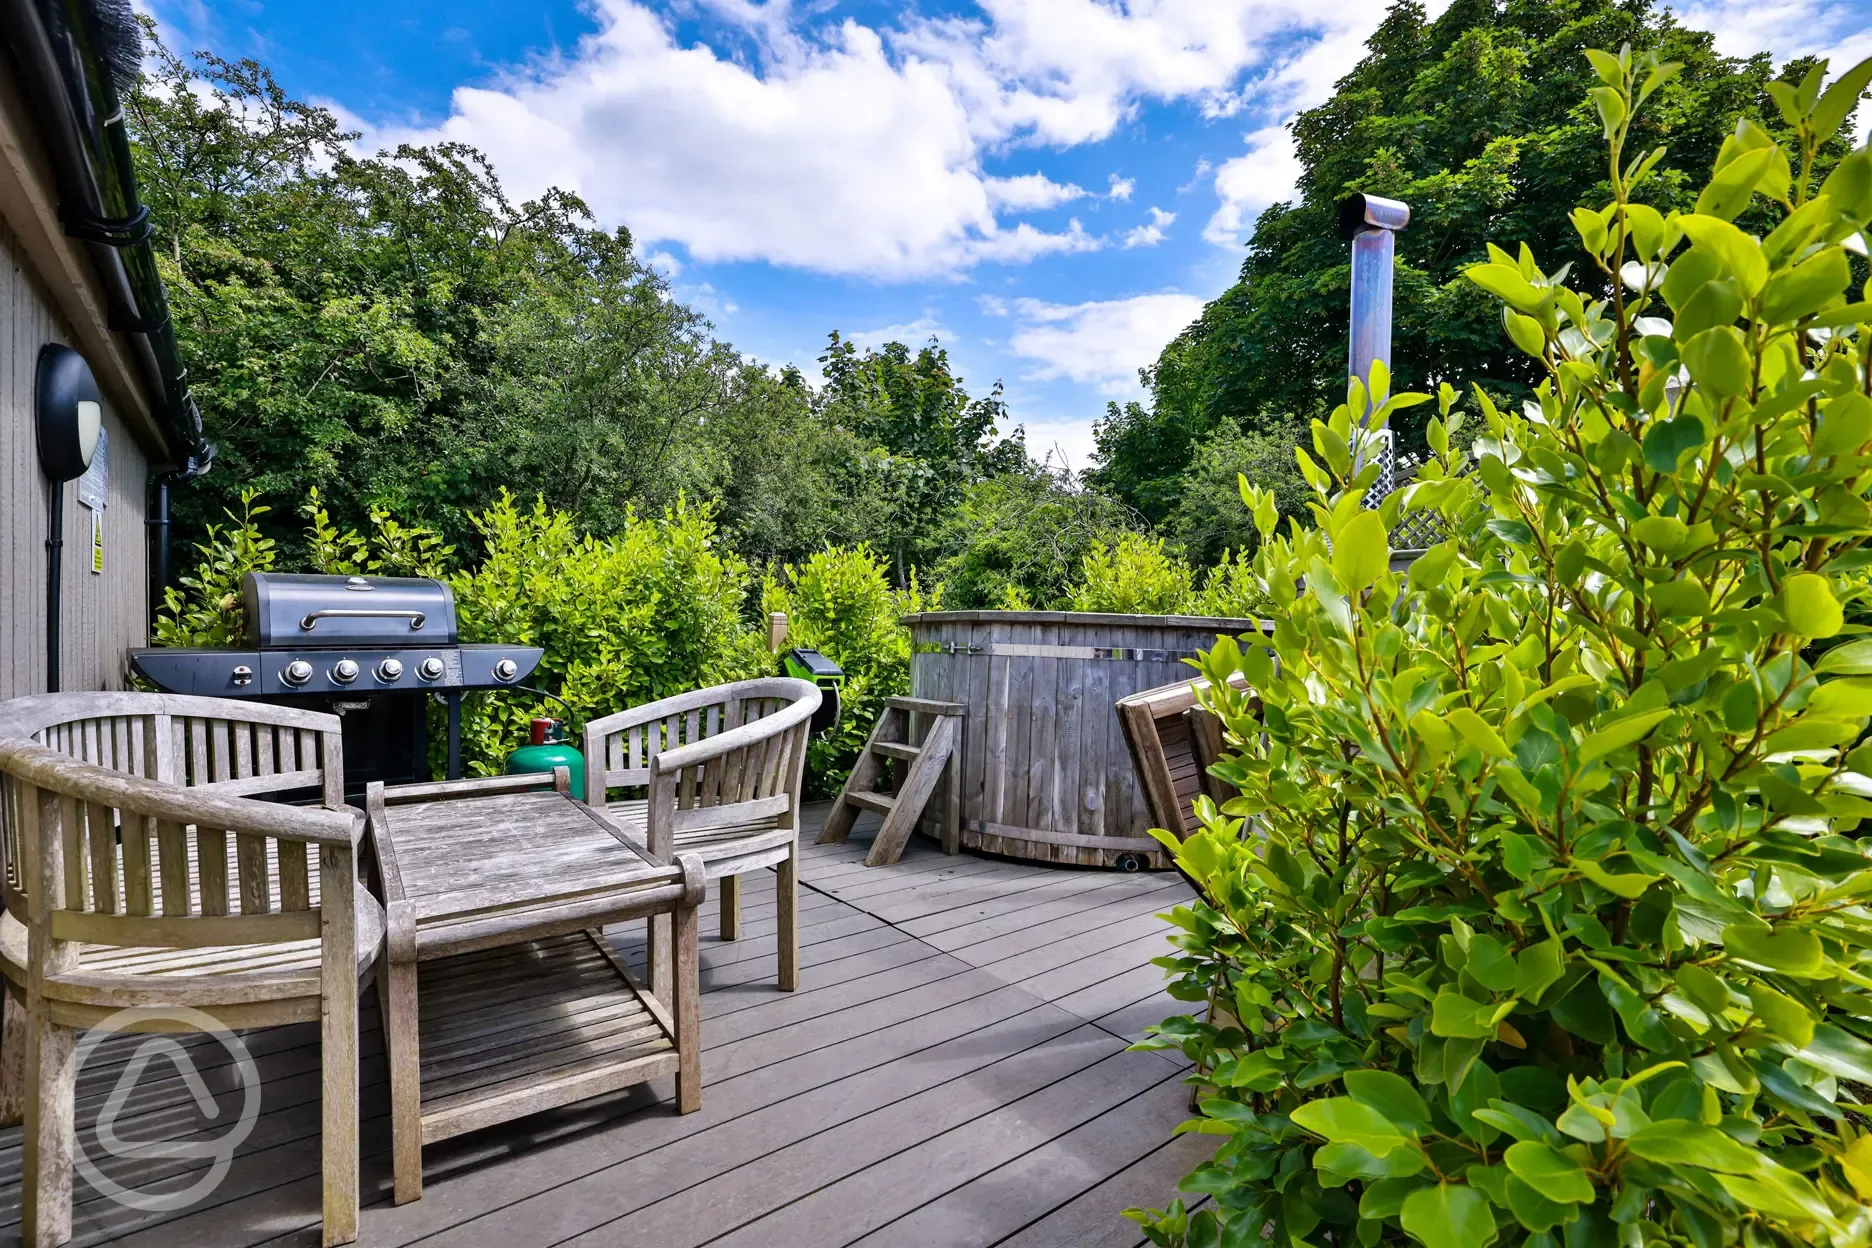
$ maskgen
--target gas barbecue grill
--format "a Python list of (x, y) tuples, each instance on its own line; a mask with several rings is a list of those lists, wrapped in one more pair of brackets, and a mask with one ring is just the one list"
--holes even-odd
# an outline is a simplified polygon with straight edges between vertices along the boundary
[(535, 670), (543, 654), (537, 647), (459, 643), (453, 595), (446, 583), (424, 578), (249, 573), (242, 581), (243, 647), (136, 649), (130, 655), (134, 669), (165, 692), (268, 701), (337, 713), (343, 716), (347, 787), (360, 793), (368, 781), (403, 782), (428, 778), (425, 704), (432, 695), (447, 706), (449, 778), (460, 775), (460, 696), (467, 691), (520, 686)]

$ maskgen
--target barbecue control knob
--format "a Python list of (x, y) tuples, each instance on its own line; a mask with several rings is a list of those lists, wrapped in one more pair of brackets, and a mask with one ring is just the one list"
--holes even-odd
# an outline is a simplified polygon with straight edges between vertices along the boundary
[(287, 665), (282, 674), (283, 681), (290, 686), (301, 686), (308, 682), (313, 674), (313, 668), (309, 663), (303, 660), (294, 660)]
[(418, 669), (418, 674), (424, 681), (434, 681), (440, 679), (444, 673), (444, 664), (440, 658), (432, 656), (423, 660)]
[(330, 674), (332, 680), (337, 683), (348, 684), (355, 680), (359, 672), (358, 663), (349, 659), (340, 659), (332, 668)]
[(505, 683), (518, 678), (518, 666), (512, 659), (502, 658), (494, 665), (493, 672), (494, 678)]
[(393, 658), (385, 658), (378, 665), (375, 671), (377, 679), (385, 683), (391, 683), (401, 678), (404, 668), (401, 662)]

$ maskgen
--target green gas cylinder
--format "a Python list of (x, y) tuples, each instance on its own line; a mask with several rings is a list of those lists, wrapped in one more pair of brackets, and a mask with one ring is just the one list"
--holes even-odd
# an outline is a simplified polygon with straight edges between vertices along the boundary
[(510, 775), (541, 772), (550, 773), (556, 766), (567, 766), (570, 771), (571, 795), (582, 802), (585, 798), (585, 761), (581, 752), (569, 744), (565, 724), (554, 718), (540, 717), (531, 720), (531, 744), (513, 751), (506, 760), (506, 773)]

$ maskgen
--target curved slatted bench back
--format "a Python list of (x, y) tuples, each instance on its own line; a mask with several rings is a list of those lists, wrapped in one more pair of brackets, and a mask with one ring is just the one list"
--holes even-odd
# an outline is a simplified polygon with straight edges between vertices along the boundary
[[(44, 695), (0, 704), (0, 768), (6, 789), (0, 807), (0, 848), (5, 850), (5, 909), (30, 930), (41, 926), (50, 942), (182, 948), (273, 943), (320, 936), (320, 875), (308, 859), (322, 844), (339, 848), (349, 864), (351, 812), (344, 809), (342, 745), (338, 718), (290, 708), (129, 692)], [(297, 807), (253, 800), (255, 795), (300, 790), (317, 793), (320, 807)]]
[[(714, 828), (788, 827), (798, 801), (812, 714), (821, 696), (812, 683), (788, 678), (764, 678), (693, 691), (588, 723), (584, 736), (588, 799), (599, 805), (611, 789), (644, 787), (650, 799), (649, 829), (652, 853), (668, 854), (659, 832), (700, 834)], [(724, 750), (711, 747), (732, 741)]]

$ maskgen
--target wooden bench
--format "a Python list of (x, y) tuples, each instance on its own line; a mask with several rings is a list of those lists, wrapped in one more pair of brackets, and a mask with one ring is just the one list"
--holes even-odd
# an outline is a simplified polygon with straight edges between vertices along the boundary
[[(364, 817), (344, 804), (340, 721), (333, 715), (226, 700), (130, 692), (39, 695), (0, 705), (0, 848), (4, 853), (4, 915), (0, 915), (0, 970), (7, 982), (1, 1112), (24, 1119), (23, 1238), (31, 1246), (56, 1245), (71, 1238), (76, 1030), (104, 1024), (123, 1031), (174, 1031), (186, 1026), (184, 1011), (203, 1011), (228, 1030), (318, 1020), (322, 1030), (323, 1243), (333, 1246), (356, 1239), (358, 1200), (356, 989), (382, 944), (382, 911), (357, 884), (356, 848)], [(309, 792), (314, 805), (290, 806), (255, 798), (283, 792)]]
[[(604, 808), (658, 861), (668, 863), (679, 852), (699, 854), (711, 881), (720, 881), (721, 939), (735, 940), (739, 929), (739, 875), (768, 866), (777, 868), (779, 987), (790, 992), (798, 982), (798, 824), (810, 720), (821, 701), (821, 691), (809, 681), (787, 678), (762, 678), (690, 692), (589, 722), (583, 733), (587, 801)], [(650, 923), (650, 955), (653, 989), (661, 997), (670, 970), (668, 918)]]

